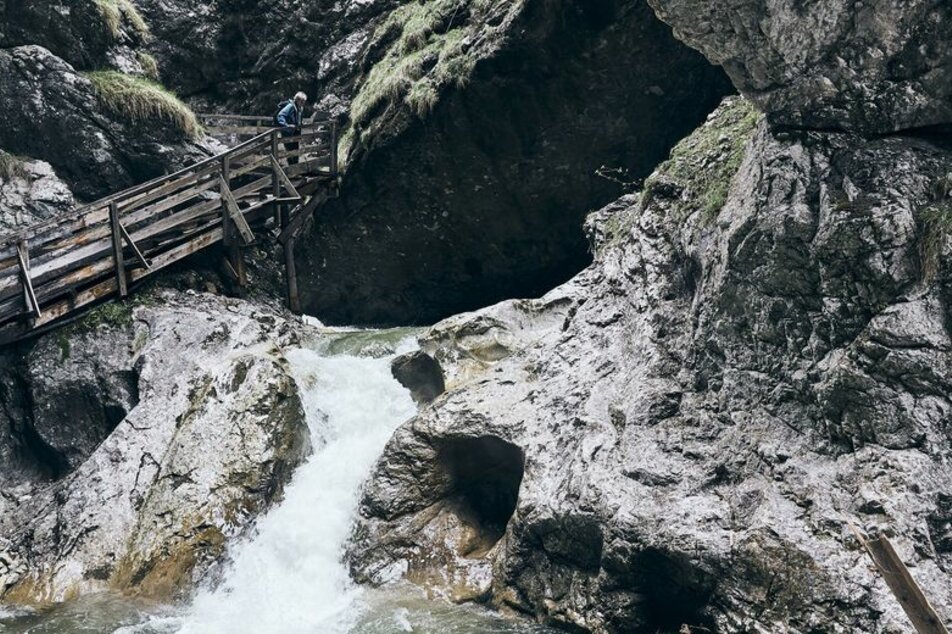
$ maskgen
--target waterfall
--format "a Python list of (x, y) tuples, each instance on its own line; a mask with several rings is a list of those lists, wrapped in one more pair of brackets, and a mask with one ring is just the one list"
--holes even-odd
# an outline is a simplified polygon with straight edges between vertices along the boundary
[(355, 607), (362, 590), (352, 583), (340, 558), (356, 511), (359, 488), (395, 428), (416, 411), (408, 392), (391, 377), (388, 360), (347, 356), (323, 356), (313, 350), (297, 349), (287, 354), (303, 396), (315, 454), (302, 466), (286, 489), (283, 501), (259, 521), (254, 537), (235, 547), (231, 565), (219, 587), (199, 593), (185, 616), (181, 634), (232, 634), (237, 632), (332, 633), (349, 631), (360, 612)]

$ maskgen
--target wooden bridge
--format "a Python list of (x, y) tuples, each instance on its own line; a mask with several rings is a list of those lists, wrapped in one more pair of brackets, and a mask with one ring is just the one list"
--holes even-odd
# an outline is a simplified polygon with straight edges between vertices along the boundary
[(282, 136), (280, 129), (271, 128), (270, 118), (232, 115), (200, 115), (209, 134), (233, 145), (228, 150), (179, 171), (136, 186), (78, 208), (70, 213), (0, 237), (0, 345), (52, 328), (100, 300), (125, 297), (136, 284), (167, 267), (217, 243), (223, 246), (223, 268), (239, 288), (247, 284), (242, 250), (260, 240), (276, 240), (283, 247), (290, 309), (300, 312), (294, 261), (294, 243), (315, 211), (325, 200), (338, 194), (337, 123), (328, 120), (303, 125), (299, 136)]

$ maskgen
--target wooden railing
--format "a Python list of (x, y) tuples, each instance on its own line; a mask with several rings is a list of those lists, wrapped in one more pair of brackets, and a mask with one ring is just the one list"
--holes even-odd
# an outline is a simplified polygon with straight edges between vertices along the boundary
[(91, 304), (111, 296), (125, 297), (134, 283), (213, 244), (224, 243), (224, 267), (238, 285), (247, 284), (240, 249), (256, 241), (255, 229), (274, 229), (290, 263), (288, 286), (290, 304), (298, 310), (293, 265), (293, 240), (319, 204), (337, 191), (337, 130), (335, 122), (325, 121), (304, 125), (297, 136), (286, 136), (278, 129), (269, 129), (219, 154), (174, 173), (157, 178), (78, 208), (72, 213), (29, 227), (15, 234), (0, 236), (0, 344), (34, 333)]

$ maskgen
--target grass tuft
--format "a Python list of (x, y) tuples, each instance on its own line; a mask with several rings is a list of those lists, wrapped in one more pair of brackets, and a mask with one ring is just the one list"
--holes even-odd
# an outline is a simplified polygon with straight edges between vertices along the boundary
[(26, 178), (27, 172), (22, 160), (16, 156), (0, 150), (0, 180), (9, 181), (17, 179)]
[(150, 39), (150, 30), (145, 20), (130, 0), (95, 0), (102, 14), (106, 27), (113, 39), (118, 39), (122, 33), (123, 19), (127, 21), (132, 28), (134, 34), (144, 41)]
[(149, 79), (155, 81), (159, 81), (159, 73), (157, 60), (149, 53), (138, 51), (136, 55), (140, 65), (142, 67), (144, 76)]
[[(390, 107), (404, 107), (422, 119), (433, 111), (443, 91), (448, 88), (463, 88), (468, 83), (478, 60), (502, 35), (496, 33), (497, 27), (486, 26), (487, 21), (501, 26), (505, 20), (500, 18), (520, 11), (524, 0), (411, 0), (395, 10), (375, 29), (368, 50), (382, 52), (360, 86), (351, 107), (351, 120), (356, 133), (350, 137), (352, 143), (358, 143), (361, 137), (372, 133), (374, 121)], [(499, 33), (503, 33), (506, 27), (498, 26)]]
[(134, 124), (157, 122), (165, 122), (182, 132), (187, 138), (196, 139), (201, 135), (201, 128), (193, 112), (173, 94), (160, 85), (150, 80), (125, 74), (115, 71), (96, 71), (84, 73), (92, 83), (103, 107), (114, 115)]

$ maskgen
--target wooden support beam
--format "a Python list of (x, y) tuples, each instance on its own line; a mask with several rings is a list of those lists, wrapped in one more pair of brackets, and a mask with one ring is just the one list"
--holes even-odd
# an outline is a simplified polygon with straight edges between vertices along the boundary
[(301, 307), (296, 274), (296, 266), (294, 256), (294, 248), (295, 242), (293, 238), (286, 242), (283, 246), (285, 258), (287, 290), (288, 294), (288, 303), (289, 309), (296, 314), (301, 314)]
[(113, 253), (113, 257), (119, 294), (123, 298), (128, 295), (128, 286), (124, 262), (121, 225), (119, 219), (117, 202), (113, 201), (110, 204), (110, 221)]
[(138, 260), (146, 270), (151, 270), (151, 265), (141, 251), (139, 247), (122, 224), (119, 222), (119, 228), (123, 238), (130, 247)]
[(41, 317), (42, 315), (32, 283), (30, 272), (30, 265), (28, 245), (24, 239), (17, 242), (17, 251), (21, 278), (24, 294), (24, 302), (28, 313), (35, 318)]
[(233, 194), (228, 185), (227, 181), (221, 176), (219, 185), (224, 208), (226, 214), (241, 237), (245, 245), (251, 245), (254, 241), (254, 235), (237, 204)]
[(329, 167), (331, 174), (337, 175), (338, 171), (338, 125), (336, 120), (332, 120), (331, 125), (330, 154)]
[[(301, 199), (300, 195), (275, 157), (272, 154), (271, 158), (273, 170), (276, 177), (279, 182), (293, 198)], [(278, 197), (280, 193), (280, 187), (275, 192), (275, 197)]]
[(950, 634), (930, 603), (889, 541), (884, 535), (870, 540), (857, 528), (850, 524), (852, 530), (869, 555), (882, 577), (919, 634)]
[(316, 193), (301, 209), (292, 219), (282, 231), (277, 238), (281, 244), (287, 244), (288, 241), (296, 239), (300, 231), (310, 216), (321, 204), (327, 200), (327, 195), (323, 193)]

